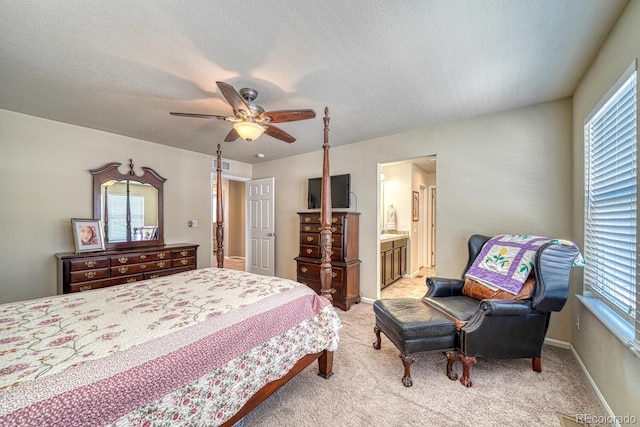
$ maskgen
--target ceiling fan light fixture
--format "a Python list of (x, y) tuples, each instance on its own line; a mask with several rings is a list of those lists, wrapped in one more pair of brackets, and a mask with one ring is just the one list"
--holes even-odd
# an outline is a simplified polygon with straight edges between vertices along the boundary
[(254, 122), (248, 121), (241, 121), (233, 124), (233, 127), (241, 138), (248, 142), (250, 142), (256, 139), (262, 135), (265, 131), (266, 127), (260, 125)]

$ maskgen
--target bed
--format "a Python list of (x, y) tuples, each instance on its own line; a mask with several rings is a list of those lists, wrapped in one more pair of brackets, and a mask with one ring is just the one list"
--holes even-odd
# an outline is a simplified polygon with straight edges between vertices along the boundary
[[(223, 258), (223, 223), (216, 229), (218, 266), (108, 288), (0, 305), (0, 425), (98, 425), (131, 426), (178, 424), (183, 425), (233, 425), (276, 390), (317, 359), (320, 376), (327, 378), (332, 374), (332, 353), (337, 347), (340, 321), (331, 304), (330, 241), (330, 205), (323, 209), (321, 295), (295, 281), (220, 268)], [(328, 112), (325, 108), (323, 178), (328, 183)], [(327, 184), (325, 200), (331, 200)]]

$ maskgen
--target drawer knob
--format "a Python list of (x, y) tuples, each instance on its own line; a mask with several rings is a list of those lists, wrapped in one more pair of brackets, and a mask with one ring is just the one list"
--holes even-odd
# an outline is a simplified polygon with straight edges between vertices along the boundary
[(140, 255), (140, 259), (144, 260), (145, 258), (146, 260), (146, 255), (142, 254), (144, 255)]
[(87, 267), (92, 268), (96, 265), (96, 262), (92, 260), (88, 261), (87, 261), (83, 264)]
[(338, 275), (337, 274), (336, 272), (332, 272), (332, 278), (334, 278)]
[(84, 291), (91, 290), (91, 286), (83, 286), (79, 288), (79, 291)]
[(311, 254), (313, 251), (312, 249), (308, 248), (307, 247), (306, 252), (307, 254)]
[(137, 279), (135, 278), (130, 278), (128, 279), (127, 279), (126, 283), (131, 283), (136, 282)]
[(90, 271), (92, 272), (86, 272), (85, 275), (86, 278), (91, 279), (95, 277), (96, 276), (96, 272)]
[(304, 222), (308, 223), (309, 222), (311, 221), (311, 218), (309, 217), (304, 217)]
[(154, 279), (159, 277), (159, 276), (158, 274), (154, 274), (149, 276), (151, 277), (149, 278)]
[(332, 223), (336, 223), (338, 220), (338, 218), (334, 217), (332, 217)]
[(304, 229), (304, 231), (310, 231), (311, 229), (311, 227), (309, 226), (305, 226)]
[(128, 260), (128, 258), (126, 257), (122, 257), (118, 258), (118, 261), (122, 264), (126, 263)]
[(140, 267), (140, 269), (144, 269), (142, 270), (146, 269), (146, 264), (141, 264)]
[(186, 256), (188, 255), (188, 251), (184, 250), (185, 251), (181, 251), (180, 254), (182, 256)]
[(166, 255), (165, 253), (160, 253), (156, 255), (158, 256), (157, 257), (160, 259), (164, 259)]
[(166, 263), (164, 262), (158, 262), (157, 265), (158, 267), (163, 268), (165, 267)]
[(128, 267), (121, 267), (117, 270), (121, 273), (126, 273), (128, 271)]
[(309, 270), (305, 267), (301, 267), (301, 271), (304, 273), (305, 273)]
[(180, 261), (182, 265), (186, 265), (188, 262), (188, 260), (187, 259), (183, 259)]
[(313, 237), (309, 236), (307, 236), (307, 240), (308, 242), (312, 242), (313, 241)]

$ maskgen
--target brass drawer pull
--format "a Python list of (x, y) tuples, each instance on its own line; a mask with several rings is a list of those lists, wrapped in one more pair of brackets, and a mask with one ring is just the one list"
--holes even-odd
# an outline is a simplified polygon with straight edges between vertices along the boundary
[(189, 264), (187, 263), (190, 262), (186, 259), (182, 259), (181, 261), (180, 259), (180, 263), (183, 265)]
[(151, 277), (149, 278), (154, 279), (159, 277), (159, 276), (158, 274), (154, 274), (149, 276)]
[(135, 278), (130, 278), (128, 279), (127, 279), (126, 283), (132, 283), (137, 281), (137, 279)]
[(92, 271), (90, 272), (86, 272), (85, 274), (85, 278), (91, 279), (95, 277), (97, 273)]
[(146, 264), (141, 264), (140, 267), (140, 269), (144, 270), (145, 268), (146, 270)]
[(311, 218), (309, 217), (304, 217), (304, 222), (308, 222), (307, 223), (311, 221)]
[(92, 268), (96, 265), (96, 261), (91, 260), (89, 261), (85, 261), (84, 265), (87, 267)]
[(305, 267), (301, 267), (301, 271), (304, 273), (305, 273), (309, 270)]
[(126, 273), (128, 271), (128, 267), (121, 267), (117, 270), (121, 273)]
[(122, 258), (118, 258), (118, 261), (122, 264), (126, 263), (128, 260), (128, 258), (126, 257), (120, 257)]
[(336, 232), (337, 228), (338, 227), (331, 227), (332, 232)]
[(83, 286), (79, 288), (79, 291), (85, 291), (93, 289), (91, 287), (91, 286), (86, 285), (88, 286)]
[(188, 251), (184, 250), (185, 251), (181, 251), (180, 254), (182, 256), (186, 256), (188, 255)]
[(308, 248), (307, 247), (306, 252), (307, 254), (311, 254), (313, 251), (312, 249)]
[(157, 265), (158, 267), (163, 268), (165, 267), (166, 263), (164, 262), (158, 262)]
[(338, 220), (338, 218), (334, 217), (332, 217), (332, 223), (336, 223)]
[(158, 256), (157, 257), (160, 259), (164, 259), (166, 255), (165, 253), (160, 253), (156, 255)]
[(310, 231), (311, 229), (311, 227), (309, 226), (304, 226), (304, 231)]
[(307, 236), (307, 240), (308, 242), (312, 242), (313, 241), (313, 237)]
[(139, 258), (143, 260), (146, 259), (146, 255), (143, 254), (142, 256), (141, 254)]
[(332, 274), (332, 278), (335, 278), (337, 275), (337, 273), (333, 272)]

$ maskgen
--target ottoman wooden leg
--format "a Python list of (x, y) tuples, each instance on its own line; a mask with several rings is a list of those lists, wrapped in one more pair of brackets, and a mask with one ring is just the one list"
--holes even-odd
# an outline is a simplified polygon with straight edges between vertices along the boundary
[(457, 380), (458, 376), (457, 372), (453, 371), (453, 367), (457, 359), (457, 354), (453, 351), (448, 351), (444, 353), (447, 358), (447, 364), (446, 373), (448, 378), (452, 380)]
[(380, 332), (381, 332), (380, 328), (376, 325), (374, 327), (374, 331), (376, 335), (376, 342), (373, 343), (373, 348), (379, 350), (381, 347), (381, 337)]
[(472, 387), (472, 382), (470, 378), (470, 372), (471, 368), (476, 362), (476, 357), (468, 357), (463, 353), (459, 351), (458, 357), (463, 365), (463, 373), (460, 381), (464, 386), (468, 387)]
[(408, 356), (404, 354), (400, 354), (400, 357), (403, 363), (404, 367), (404, 375), (402, 379), (402, 382), (405, 387), (411, 387), (412, 385), (412, 381), (410, 373), (410, 369), (411, 365), (415, 362), (415, 358)]

